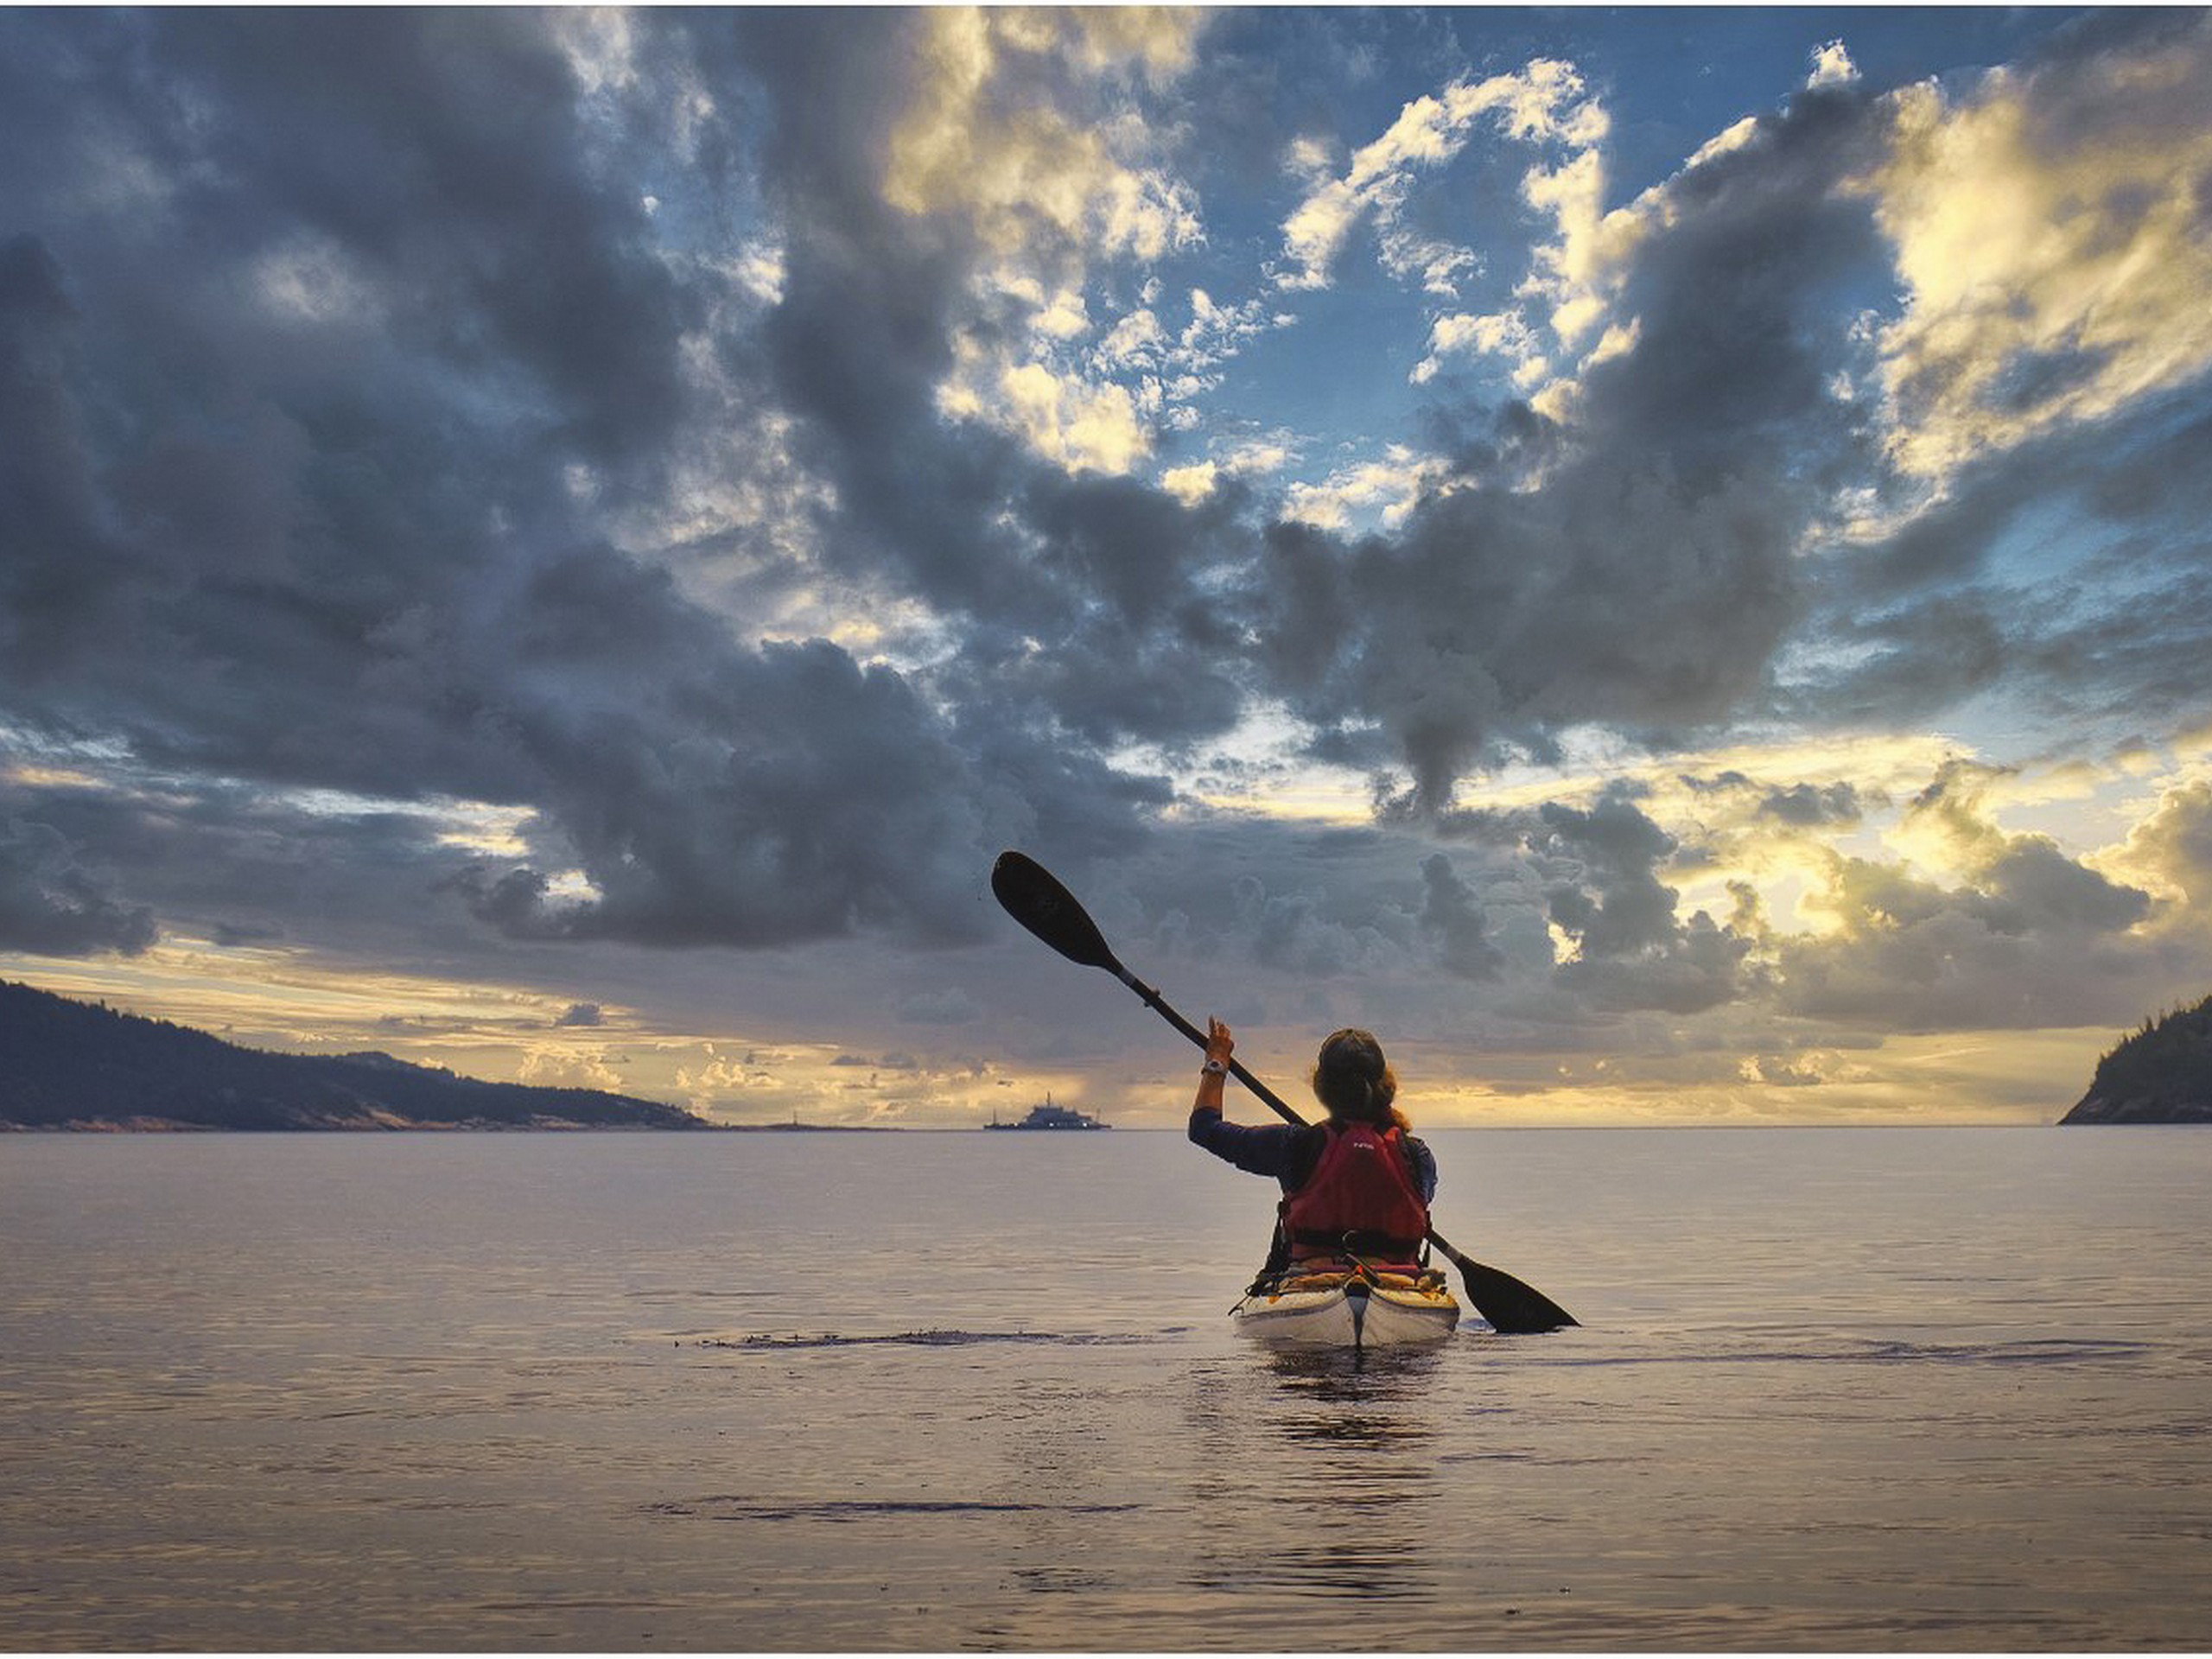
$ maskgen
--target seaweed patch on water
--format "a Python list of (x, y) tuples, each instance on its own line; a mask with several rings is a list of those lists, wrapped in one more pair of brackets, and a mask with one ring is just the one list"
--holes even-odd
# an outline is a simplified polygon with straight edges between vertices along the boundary
[(1152, 1334), (1059, 1333), (1031, 1332), (977, 1332), (931, 1329), (893, 1333), (852, 1335), (825, 1333), (812, 1335), (757, 1333), (737, 1338), (707, 1338), (694, 1340), (695, 1346), (734, 1351), (791, 1351), (880, 1346), (936, 1347), (955, 1348), (1001, 1344), (1023, 1344), (1067, 1346), (1108, 1346), (1140, 1344), (1176, 1334), (1173, 1330)]

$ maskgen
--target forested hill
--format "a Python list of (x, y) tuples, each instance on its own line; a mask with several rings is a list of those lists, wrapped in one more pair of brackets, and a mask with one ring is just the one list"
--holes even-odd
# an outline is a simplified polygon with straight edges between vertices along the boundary
[(485, 1082), (372, 1053), (327, 1058), (284, 1055), (239, 1047), (203, 1033), (64, 998), (18, 983), (0, 981), (0, 1128), (177, 1128), (276, 1130), (488, 1128), (704, 1128), (705, 1121), (671, 1105), (598, 1091)]
[(2100, 1060), (2088, 1094), (2060, 1121), (2063, 1124), (2144, 1124), (2212, 1123), (2212, 996), (2196, 1005), (2151, 1020)]

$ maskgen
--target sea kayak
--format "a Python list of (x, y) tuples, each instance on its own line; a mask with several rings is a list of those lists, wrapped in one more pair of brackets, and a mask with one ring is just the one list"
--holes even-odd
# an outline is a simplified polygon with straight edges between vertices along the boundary
[(1461, 1308), (1440, 1274), (1427, 1272), (1417, 1278), (1395, 1274), (1342, 1273), (1303, 1275), (1253, 1289), (1231, 1312), (1240, 1331), (1270, 1345), (1301, 1348), (1376, 1349), (1436, 1343), (1452, 1336)]

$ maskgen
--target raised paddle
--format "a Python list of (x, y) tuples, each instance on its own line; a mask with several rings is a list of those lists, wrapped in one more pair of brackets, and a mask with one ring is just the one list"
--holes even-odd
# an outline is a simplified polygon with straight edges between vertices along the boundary
[[(1090, 917), (1069, 891), (1045, 868), (1019, 851), (1007, 850), (995, 861), (990, 879), (994, 893), (1007, 912), (1036, 937), (1073, 962), (1111, 973), (1191, 1041), (1204, 1049), (1207, 1036), (1165, 1002), (1157, 989), (1141, 982), (1120, 963)], [(1561, 1307), (1513, 1275), (1465, 1256), (1432, 1229), (1427, 1239), (1460, 1270), (1470, 1300), (1497, 1332), (1507, 1334), (1538, 1333), (1579, 1323)], [(1288, 1122), (1304, 1127), (1306, 1121), (1233, 1058), (1227, 1069), (1262, 1101)]]

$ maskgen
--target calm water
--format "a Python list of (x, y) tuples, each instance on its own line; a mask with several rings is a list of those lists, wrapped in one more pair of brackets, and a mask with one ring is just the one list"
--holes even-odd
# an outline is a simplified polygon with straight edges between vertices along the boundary
[(1269, 1360), (1222, 1317), (1263, 1241), (1269, 1192), (1170, 1135), (0, 1137), (0, 1648), (746, 1649), (2025, 1649), (2212, 1646), (2212, 1262), (2202, 1245), (2212, 1132), (2188, 1130), (1446, 1132), (1439, 1224), (1460, 1248), (1525, 1276), (1580, 1314), (1584, 1329), (1508, 1340), (1469, 1329), (1440, 1352), (1364, 1367)]

